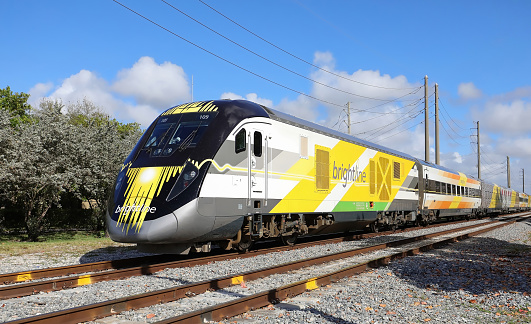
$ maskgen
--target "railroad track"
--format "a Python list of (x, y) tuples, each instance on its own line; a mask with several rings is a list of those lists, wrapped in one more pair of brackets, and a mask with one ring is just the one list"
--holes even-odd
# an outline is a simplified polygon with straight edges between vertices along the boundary
[[(122, 279), (134, 276), (149, 275), (168, 268), (176, 268), (196, 266), (224, 260), (229, 260), (237, 258), (248, 258), (269, 253), (304, 248), (309, 246), (330, 244), (363, 239), (395, 233), (413, 231), (419, 228), (407, 228), (396, 231), (388, 231), (376, 233), (367, 233), (328, 238), (317, 240), (308, 238), (294, 246), (278, 246), (278, 244), (271, 244), (267, 247), (244, 254), (234, 252), (218, 251), (212, 255), (204, 256), (158, 255), (152, 256), (82, 264), (4, 274), (0, 274), (0, 282), (5, 285), (0, 287), (0, 300), (31, 295), (43, 291), (54, 291), (78, 287), (99, 282)], [(425, 227), (429, 228), (466, 222), (465, 220), (456, 222), (435, 224)], [(48, 280), (35, 281), (35, 280), (56, 277)], [(6, 284), (18, 283), (12, 286)]]
[[(267, 290), (263, 292), (198, 311), (162, 321), (159, 323), (192, 323), (203, 322), (207, 320), (218, 320), (245, 312), (251, 309), (265, 306), (269, 304), (334, 281), (346, 276), (350, 276), (363, 271), (368, 268), (386, 264), (392, 259), (414, 254), (419, 252), (485, 232), (511, 223), (507, 221), (502, 222), (494, 221), (487, 223), (479, 224), (462, 227), (458, 229), (442, 231), (437, 233), (393, 241), (386, 243), (337, 253), (310, 259), (293, 262), (255, 271), (251, 271), (177, 287), (137, 295), (100, 303), (32, 317), (15, 321), (8, 323), (75, 323), (92, 320), (124, 311), (177, 300), (183, 298), (201, 294), (208, 290), (216, 290), (250, 281), (270, 275), (334, 261), (353, 257), (362, 253), (400, 247), (408, 244), (413, 245), (390, 251), (383, 256), (345, 267), (339, 270), (313, 277), (288, 285)], [(459, 231), (482, 227), (471, 232), (434, 241), (433, 238)], [(429, 239), (430, 242), (418, 243)]]

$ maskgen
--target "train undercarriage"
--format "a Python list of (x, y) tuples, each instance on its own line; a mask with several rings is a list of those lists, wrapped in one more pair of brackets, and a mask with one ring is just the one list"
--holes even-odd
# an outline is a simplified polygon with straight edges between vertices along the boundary
[[(457, 213), (447, 214), (438, 210), (427, 210), (419, 211), (404, 211), (382, 212), (377, 213), (376, 219), (366, 222), (355, 222), (338, 223), (331, 214), (303, 214), (269, 215), (255, 214), (246, 217), (242, 227), (234, 238), (217, 242), (220, 247), (226, 250), (236, 250), (242, 252), (248, 251), (256, 241), (262, 240), (275, 239), (286, 245), (294, 245), (298, 237), (302, 236), (346, 232), (356, 230), (366, 230), (372, 232), (377, 232), (385, 230), (394, 230), (408, 226), (426, 226), (440, 219), (450, 219), (450, 220), (479, 218), (486, 216), (486, 212), (482, 212), (478, 210), (462, 211)], [(202, 250), (198, 246), (195, 250)]]

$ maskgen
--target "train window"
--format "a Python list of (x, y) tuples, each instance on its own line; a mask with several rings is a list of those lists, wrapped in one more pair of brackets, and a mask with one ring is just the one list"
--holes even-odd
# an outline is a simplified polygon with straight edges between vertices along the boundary
[(456, 189), (456, 185), (452, 185), (452, 193), (453, 195), (457, 195)]
[(160, 145), (166, 136), (167, 134), (175, 125), (174, 123), (168, 123), (164, 124), (162, 123), (158, 123), (149, 138), (144, 147), (146, 148), (151, 147), (156, 147)]
[(446, 194), (451, 195), (452, 191), (451, 190), (451, 186), (450, 184), (446, 184)]
[(177, 149), (181, 151), (189, 147), (195, 147), (203, 135), (208, 126), (208, 122), (200, 120), (201, 121), (188, 121), (179, 123), (173, 135), (164, 149), (163, 153), (164, 157), (170, 155)]
[(254, 156), (259, 157), (263, 156), (262, 155), (262, 136), (261, 132), (257, 131), (255, 131), (254, 134), (254, 145), (253, 150)]
[(441, 183), (438, 181), (436, 181), (435, 184), (435, 189), (436, 193), (441, 193)]
[(246, 132), (244, 128), (243, 128), (236, 134), (235, 141), (235, 152), (237, 153), (244, 152), (246, 149)]

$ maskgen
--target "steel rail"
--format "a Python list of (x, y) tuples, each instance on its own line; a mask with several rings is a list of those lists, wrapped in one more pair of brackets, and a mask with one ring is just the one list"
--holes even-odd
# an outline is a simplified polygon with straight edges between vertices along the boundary
[(152, 256), (148, 256), (97, 262), (81, 264), (77, 264), (59, 267), (40, 269), (9, 273), (4, 274), (0, 274), (0, 283), (8, 284), (52, 277), (56, 277), (70, 275), (80, 273), (102, 271), (112, 269), (118, 269), (125, 268), (158, 262), (162, 262), (177, 258), (176, 256), (164, 255), (154, 255)]
[[(43, 291), (54, 291), (73, 288), (77, 287), (105, 281), (125, 279), (134, 276), (149, 275), (168, 268), (190, 267), (225, 260), (231, 260), (237, 258), (247, 258), (269, 253), (303, 248), (309, 246), (328, 244), (355, 240), (393, 233), (391, 230), (386, 232), (361, 234), (345, 237), (334, 238), (317, 241), (311, 241), (293, 246), (277, 246), (270, 248), (262, 249), (243, 254), (235, 252), (231, 252), (203, 257), (180, 260), (160, 263), (144, 264), (140, 266), (132, 266), (127, 268), (74, 276), (70, 276), (41, 281), (36, 281), (5, 286), (0, 286), (0, 300), (31, 295)], [(155, 262), (167, 258), (172, 259), (167, 255), (160, 255), (147, 258), (122, 259), (120, 265), (131, 264), (142, 261), (151, 261)], [(89, 264), (91, 268), (100, 269), (100, 265), (105, 266), (109, 262), (97, 262), (99, 263)], [(65, 267), (51, 268), (52, 271), (60, 270), (58, 271), (68, 270), (69, 266)], [(431, 225), (434, 227), (449, 225), (447, 223)], [(408, 228), (402, 232), (415, 230), (418, 228)], [(71, 266), (78, 271), (83, 268), (77, 266)], [(484, 223), (479, 225), (480, 226), (489, 223)]]
[(242, 314), (248, 311), (274, 304), (284, 299), (298, 295), (306, 291), (310, 290), (339, 281), (340, 279), (358, 274), (370, 268), (374, 268), (386, 265), (392, 260), (418, 254), (422, 251), (426, 251), (451, 243), (469, 238), (515, 222), (511, 221), (458, 236), (445, 239), (434, 243), (430, 243), (386, 256), (364, 262), (306, 280), (301, 281), (241, 298), (175, 317), (155, 322), (157, 324), (184, 323), (206, 323), (212, 321), (218, 321)]
[[(303, 248), (310, 246), (344, 242), (384, 235), (397, 232), (388, 231), (384, 232), (360, 234), (344, 237), (326, 239), (318, 241), (310, 241), (292, 246), (276, 246), (269, 248), (252, 251), (245, 254), (230, 252), (198, 258), (191, 258), (175, 261), (156, 263), (165, 259), (172, 259), (167, 255), (160, 255), (143, 258), (122, 259), (118, 264), (113, 264), (114, 270), (103, 269), (114, 261), (107, 261), (87, 264), (88, 268), (77, 265), (54, 268), (50, 268), (50, 273), (65, 273), (69, 274), (73, 271), (79, 272), (83, 270), (89, 271), (103, 271), (94, 273), (74, 276), (65, 276), (48, 280), (27, 282), (10, 285), (0, 286), (0, 300), (31, 295), (43, 291), (54, 291), (73, 288), (99, 282), (123, 279), (134, 276), (149, 275), (168, 268), (190, 267), (225, 260), (231, 260), (237, 258), (247, 258), (269, 253)], [(39, 274), (44, 277), (45, 268), (34, 272), (15, 273), (7, 275), (12, 279), (17, 277), (17, 281), (28, 280), (31, 276)], [(448, 225), (448, 223), (431, 225), (434, 227)], [(418, 228), (408, 228), (402, 231), (404, 232), (415, 230)], [(140, 266), (133, 266), (140, 262), (146, 262)], [(132, 266), (126, 268), (128, 264)]]
[[(70, 265), (66, 266), (31, 270), (10, 273), (0, 274), (0, 286), (8, 284), (17, 283), (53, 277), (70, 276), (74, 274), (113, 270), (136, 267), (174, 261), (176, 259), (187, 260), (199, 258), (181, 255), (153, 255), (148, 256), (113, 260), (90, 263)], [(294, 246), (276, 246), (265, 249), (266, 253), (276, 249), (290, 250), (317, 244), (324, 244), (363, 239), (386, 234), (400, 232), (406, 232), (418, 229), (418, 227), (412, 227), (393, 231), (384, 231), (376, 233), (367, 233), (347, 235), (340, 238), (335, 237), (323, 239), (316, 241), (320, 236), (300, 237), (301, 242)], [(236, 256), (243, 257), (243, 254), (232, 252), (218, 251), (212, 255)], [(439, 223), (427, 226), (428, 228), (460, 223), (468, 221), (462, 221)], [(324, 235), (324, 237), (332, 237), (338, 234), (331, 234), (329, 235)], [(259, 253), (255, 249), (249, 253)], [(268, 246), (267, 241), (261, 243)], [(213, 256), (211, 255), (200, 258), (207, 258)], [(70, 278), (74, 280), (78, 278)], [(2, 298), (0, 293), (0, 300)]]
[[(246, 281), (254, 280), (268, 275), (287, 271), (344, 258), (379, 249), (401, 245), (450, 233), (492, 224), (500, 221), (494, 221), (488, 223), (478, 224), (421, 236), (397, 240), (386, 243), (340, 252), (311, 259), (300, 260), (293, 263), (279, 265), (259, 270), (246, 272), (191, 284), (155, 291), (93, 304), (12, 321), (7, 323), (11, 324), (32, 323), (78, 323), (116, 314), (123, 311), (145, 307), (160, 303), (167, 303), (178, 299), (203, 293), (208, 290), (217, 290)], [(227, 315), (226, 310), (210, 312), (206, 310), (201, 313), (207, 314), (226, 314), (224, 316), (233, 316), (238, 314)], [(488, 231), (498, 227), (507, 225), (516, 221), (505, 222), (482, 230)], [(375, 266), (378, 262), (384, 264), (389, 261), (387, 256), (383, 261), (372, 260), (370, 264)], [(320, 284), (323, 279), (319, 279), (311, 284)], [(460, 237), (466, 238), (471, 234), (465, 234)], [(244, 307), (239, 305), (240, 314)], [(286, 288), (281, 291), (293, 291)], [(267, 300), (279, 299), (271, 297)], [(196, 322), (196, 318), (190, 321)], [(405, 256), (404, 252), (400, 254)], [(456, 240), (452, 238), (452, 242)]]

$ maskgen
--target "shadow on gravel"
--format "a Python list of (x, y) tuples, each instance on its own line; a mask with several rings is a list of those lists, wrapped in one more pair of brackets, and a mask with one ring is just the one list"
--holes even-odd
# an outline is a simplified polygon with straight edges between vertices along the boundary
[(110, 247), (101, 248), (90, 251), (81, 256), (79, 260), (81, 264), (96, 262), (113, 260), (122, 259), (133, 258), (151, 255), (155, 255), (154, 254), (138, 252), (136, 249), (136, 246), (108, 246)]
[(484, 238), (476, 237), (449, 245), (439, 249), (403, 259), (398, 262), (393, 262), (389, 265), (395, 274), (420, 288), (427, 288), (450, 291), (466, 290), (473, 294), (480, 294), (501, 291), (531, 294), (531, 247), (527, 245), (511, 243), (491, 238)]
[(275, 308), (286, 312), (291, 312), (295, 311), (304, 312), (314, 315), (313, 319), (307, 317), (307, 321), (312, 323), (319, 322), (320, 319), (325, 319), (330, 322), (334, 323), (349, 324), (354, 324), (355, 322), (348, 321), (343, 319), (344, 318), (334, 316), (336, 312), (340, 312), (340, 309), (331, 310), (324, 312), (317, 309), (313, 307), (302, 308), (297, 305), (288, 303), (281, 302), (281, 303), (274, 305)]

